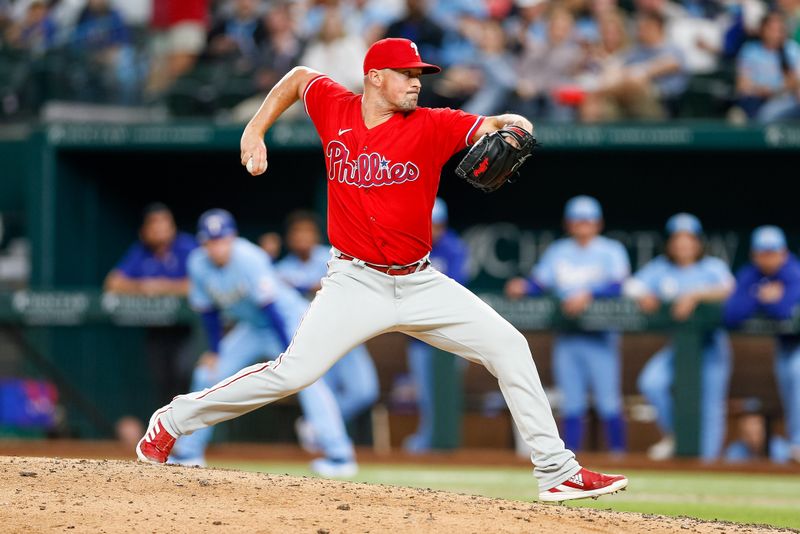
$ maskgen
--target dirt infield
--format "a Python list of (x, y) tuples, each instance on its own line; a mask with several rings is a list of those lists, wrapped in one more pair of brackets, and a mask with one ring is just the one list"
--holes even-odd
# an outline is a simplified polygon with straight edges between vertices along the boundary
[(522, 532), (581, 533), (662, 533), (779, 532), (783, 529), (645, 515), (526, 503), (435, 491), (226, 470), (144, 465), (133, 461), (11, 457), (0, 457), (0, 528), (5, 532), (73, 531), (78, 532), (252, 532), (269, 533), (304, 532), (320, 534), (375, 532), (517, 533)]

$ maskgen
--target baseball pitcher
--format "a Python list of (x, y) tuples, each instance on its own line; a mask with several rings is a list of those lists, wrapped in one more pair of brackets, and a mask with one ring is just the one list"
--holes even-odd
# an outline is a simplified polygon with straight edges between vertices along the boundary
[(531, 448), (540, 501), (558, 501), (594, 497), (625, 489), (627, 477), (597, 473), (582, 468), (561, 440), (525, 337), (477, 296), (430, 265), (431, 214), (443, 164), (455, 153), (474, 143), (458, 170), (462, 177), (485, 191), (493, 191), (512, 178), (535, 144), (532, 124), (520, 115), (476, 116), (457, 110), (416, 107), (423, 75), (441, 70), (421, 60), (416, 45), (407, 39), (380, 39), (369, 48), (363, 63), (365, 94), (355, 95), (327, 76), (305, 67), (296, 67), (277, 83), (246, 127), (241, 139), (241, 162), (255, 176), (268, 169), (264, 134), (284, 111), (301, 98), (321, 138), (326, 161), (328, 184), (328, 232), (333, 251), (328, 273), (286, 350), (274, 361), (248, 367), (204, 391), (181, 395), (152, 415), (146, 434), (136, 447), (140, 460), (163, 464), (176, 438), (253, 410), (311, 385), (344, 354), (364, 341), (385, 332), (401, 332), (485, 366), (496, 378), (522, 436)]

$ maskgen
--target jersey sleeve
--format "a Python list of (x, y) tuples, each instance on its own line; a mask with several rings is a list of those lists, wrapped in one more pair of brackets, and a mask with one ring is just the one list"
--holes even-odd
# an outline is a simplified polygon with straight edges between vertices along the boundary
[(712, 284), (732, 288), (735, 283), (735, 279), (728, 266), (724, 261), (718, 258), (709, 258), (708, 264), (708, 268)]
[(610, 281), (615, 282), (620, 282), (628, 278), (630, 275), (631, 269), (629, 259), (626, 248), (620, 243), (612, 240), (612, 244), (610, 258)]
[(662, 271), (662, 259), (659, 257), (649, 262), (624, 283), (622, 290), (624, 296), (631, 298), (639, 298), (648, 295), (658, 295), (658, 287)]
[(187, 267), (190, 284), (188, 299), (191, 308), (196, 311), (203, 312), (208, 311), (215, 308), (213, 300), (206, 290), (204, 284), (204, 269), (202, 263), (202, 258), (197, 254), (193, 253), (189, 255)]
[(535, 283), (539, 284), (543, 289), (552, 289), (556, 284), (555, 261), (557, 258), (557, 253), (555, 247), (558, 245), (554, 243), (547, 248), (538, 263), (532, 271), (531, 277)]
[(140, 243), (135, 243), (129, 247), (124, 256), (114, 268), (119, 271), (129, 278), (141, 278), (142, 247)]
[(246, 263), (245, 274), (247, 280), (248, 296), (253, 303), (260, 307), (270, 304), (275, 300), (278, 286), (277, 274), (265, 252), (263, 255), (259, 254), (253, 254), (254, 258)]
[(436, 146), (441, 152), (441, 159), (446, 160), (456, 153), (470, 145), (470, 139), (478, 129), (484, 120), (483, 116), (470, 114), (460, 110), (454, 110), (450, 108), (434, 108), (430, 110), (436, 139)]
[(326, 123), (326, 119), (331, 116), (331, 107), (353, 96), (353, 93), (324, 74), (321, 74), (308, 82), (303, 94), (303, 101), (306, 112), (319, 131), (323, 129)]

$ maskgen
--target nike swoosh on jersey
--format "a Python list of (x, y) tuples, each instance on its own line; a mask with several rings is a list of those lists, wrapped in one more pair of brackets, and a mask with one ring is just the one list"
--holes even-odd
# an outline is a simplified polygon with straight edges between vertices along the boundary
[(339, 129), (338, 131), (338, 135), (341, 136), (342, 134), (352, 130), (352, 128), (347, 128), (349, 129)]

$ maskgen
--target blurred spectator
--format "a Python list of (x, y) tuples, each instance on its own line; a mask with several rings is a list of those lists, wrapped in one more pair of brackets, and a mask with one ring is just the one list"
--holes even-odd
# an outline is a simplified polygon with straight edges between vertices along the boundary
[(11, 0), (0, 0), (0, 49), (5, 41), (6, 32), (11, 25), (13, 21), (11, 6)]
[(617, 0), (592, 0), (589, 4), (588, 8), (578, 13), (575, 24), (576, 39), (583, 44), (595, 44), (599, 42), (601, 38), (600, 34), (599, 21), (606, 15), (614, 13), (621, 13)]
[(726, 448), (724, 456), (725, 461), (733, 463), (744, 462), (766, 458), (775, 463), (786, 463), (790, 458), (790, 448), (788, 442), (780, 436), (769, 436), (766, 419), (760, 410), (760, 402), (756, 399), (747, 399), (741, 413), (737, 416), (736, 421), (737, 436)]
[[(624, 68), (624, 60), (629, 44), (629, 40), (626, 28), (626, 21), (621, 11), (611, 11), (601, 15), (597, 20), (598, 42), (589, 45), (581, 72), (576, 77), (576, 86), (566, 85), (557, 89), (556, 97), (566, 103), (573, 103), (579, 107), (581, 119), (585, 122), (591, 122), (603, 113), (596, 107), (602, 105), (602, 99), (595, 97), (593, 91), (611, 84), (621, 76)], [(573, 96), (574, 100), (569, 100), (569, 96)]]
[(652, 13), (660, 16), (665, 26), (671, 23), (675, 20), (686, 17), (687, 13), (681, 2), (674, 2), (671, 0), (633, 0), (636, 14), (645, 13)]
[(360, 35), (368, 46), (385, 36), (384, 34), (388, 25), (402, 16), (404, 6), (402, 0), (351, 0), (344, 3), (343, 10), (345, 23), (348, 27), (348, 33)]
[(798, 77), (800, 66), (800, 43), (787, 39), (785, 17), (778, 12), (770, 12), (762, 21), (759, 40), (746, 43), (742, 48), (737, 59), (737, 86), (738, 104), (750, 119), (755, 119), (761, 122), (770, 122), (783, 119), (800, 117), (800, 107)]
[(766, 5), (760, 0), (739, 0), (728, 4), (728, 16), (730, 20), (724, 34), (722, 50), (722, 56), (727, 59), (735, 58), (745, 42), (752, 38), (757, 38), (762, 19), (766, 13)]
[(57, 27), (49, 13), (49, 8), (46, 2), (42, 0), (33, 0), (28, 6), (24, 16), (17, 22), (11, 25), (6, 33), (6, 40), (11, 47), (27, 51), (34, 57), (43, 55), (55, 45)]
[[(434, 353), (431, 346), (417, 339), (410, 339), (408, 347), (408, 365), (416, 396), (416, 404), (418, 416), (417, 430), (403, 441), (403, 446), (408, 452), (421, 453), (430, 450), (433, 444), (434, 428), (434, 397), (436, 385), (433, 376)], [(434, 268), (462, 285), (467, 282), (467, 269), (468, 251), (466, 245), (454, 231), (448, 228), (448, 206), (442, 198), (436, 198), (432, 212), (432, 249), (429, 257)], [(459, 359), (457, 365), (467, 362)]]
[(268, 232), (263, 234), (259, 237), (258, 244), (269, 256), (271, 260), (276, 261), (281, 256), (282, 243), (282, 239), (279, 233), (275, 232)]
[(404, 0), (312, 0), (296, 7), (296, 18), (299, 22), (298, 29), (302, 38), (308, 40), (319, 34), (328, 10), (335, 9), (340, 11), (345, 33), (351, 35), (358, 35), (369, 45), (376, 40), (380, 39), (388, 24), (402, 16), (404, 7)]
[(524, 51), (518, 68), (519, 74), (516, 90), (519, 100), (518, 110), (522, 115), (533, 118), (540, 118), (556, 121), (567, 121), (575, 114), (573, 109), (562, 105), (554, 99), (553, 92), (557, 87), (571, 83), (583, 62), (584, 52), (574, 38), (574, 21), (570, 11), (557, 7), (551, 10), (548, 21), (547, 39), (544, 43), (530, 41)]
[(581, 41), (585, 42), (588, 36), (582, 31), (591, 26), (591, 22), (593, 18), (591, 11), (592, 0), (560, 0), (559, 5), (568, 11), (572, 16), (574, 22), (573, 37), (576, 41)]
[(462, 109), (469, 113), (486, 116), (504, 113), (509, 98), (517, 84), (517, 73), (515, 67), (515, 59), (506, 47), (505, 36), (503, 29), (499, 22), (491, 20), (483, 21), (478, 53), (472, 63), (476, 76), (480, 83), (476, 92), (463, 104)]
[[(173, 216), (168, 207), (160, 203), (152, 203), (145, 208), (138, 242), (132, 245), (117, 265), (106, 277), (103, 288), (106, 292), (132, 295), (155, 296), (171, 295), (184, 297), (188, 294), (189, 286), (187, 270), (187, 261), (189, 254), (197, 245), (193, 237), (185, 233), (178, 233)], [(194, 363), (191, 351), (191, 327), (183, 325), (164, 327), (152, 327), (147, 329), (146, 342), (146, 351), (157, 388), (158, 397), (161, 402), (168, 402), (176, 395), (188, 390), (189, 378)]]
[[(564, 224), (569, 237), (555, 242), (548, 247), (529, 279), (517, 278), (507, 282), (505, 292), (511, 298), (552, 292), (560, 301), (562, 313), (573, 318), (584, 312), (595, 298), (611, 298), (620, 296), (622, 284), (630, 274), (630, 263), (624, 246), (619, 242), (600, 235), (603, 227), (603, 214), (599, 203), (592, 197), (582, 195), (570, 199), (565, 206)], [(619, 349), (620, 338), (617, 332), (559, 332), (554, 340), (552, 357), (555, 383), (561, 394), (560, 410), (563, 440), (570, 450), (577, 451), (581, 449), (583, 441), (584, 420), (591, 398), (604, 425), (608, 449), (615, 453), (624, 453), (626, 446), (621, 383), (621, 361)]]
[[(778, 320), (791, 319), (800, 300), (800, 261), (788, 250), (783, 230), (774, 226), (762, 226), (753, 231), (751, 242), (751, 263), (742, 268), (737, 274), (737, 288), (726, 304), (724, 314), (725, 322), (728, 327), (736, 327), (744, 320), (759, 315)], [(777, 335), (775, 361), (775, 375), (784, 408), (787, 432), (795, 460), (800, 462), (800, 334)]]
[(432, 0), (429, 13), (432, 18), (446, 31), (450, 31), (459, 32), (463, 31), (461, 18), (466, 17), (475, 20), (482, 20), (488, 17), (487, 1), (482, 0)]
[(149, 96), (160, 96), (179, 77), (190, 70), (205, 47), (206, 41), (208, 17), (208, 0), (153, 0), (153, 5), (151, 24), (151, 65), (146, 91)]
[(105, 96), (110, 96), (122, 103), (132, 103), (137, 97), (139, 74), (129, 31), (118, 11), (111, 7), (109, 0), (89, 0), (81, 13), (70, 38), (70, 45), (73, 52), (77, 54), (78, 60), (71, 77), (78, 81), (78, 93), (85, 101), (102, 101)]
[[(269, 9), (262, 22), (266, 38), (261, 44), (256, 85), (259, 90), (266, 92), (284, 75), (297, 65), (303, 46), (295, 30), (291, 16), (289, 3), (277, 3)], [(261, 94), (259, 102), (264, 99)]]
[(406, 0), (406, 12), (405, 16), (391, 23), (386, 29), (384, 37), (409, 39), (417, 44), (420, 55), (436, 65), (438, 61), (444, 33), (441, 27), (428, 16), (427, 12), (428, 0)]
[(229, 16), (222, 17), (214, 23), (208, 35), (206, 55), (210, 58), (227, 62), (239, 63), (236, 69), (242, 71), (252, 69), (258, 58), (259, 48), (265, 37), (265, 29), (260, 20), (260, 0), (234, 0), (233, 5), (233, 13)]
[[(291, 11), (291, 2), (277, 2), (271, 6), (263, 17), (261, 22), (264, 28), (265, 39), (262, 41), (258, 55), (258, 62), (254, 76), (254, 85), (253, 90), (256, 94), (238, 103), (233, 109), (231, 119), (240, 122), (247, 122), (259, 108), (270, 89), (287, 73), (298, 64), (304, 46), (295, 26)], [(284, 116), (304, 114), (302, 105), (296, 104)]]
[(546, 41), (547, 27), (545, 16), (550, 5), (549, 0), (515, 0), (515, 13), (504, 21), (504, 27), (512, 50), (518, 51), (526, 47), (531, 42), (542, 42)]
[(613, 79), (609, 80), (602, 86), (586, 95), (586, 99), (597, 99), (582, 110), (583, 119), (588, 122), (628, 119), (662, 119), (669, 116), (670, 107), (674, 105), (687, 86), (688, 79), (684, 70), (682, 55), (678, 49), (666, 42), (663, 17), (653, 12), (643, 12), (637, 16), (637, 44), (626, 54), (623, 67)]
[(363, 75), (361, 61), (354, 61), (354, 58), (362, 58), (366, 53), (367, 48), (363, 38), (359, 35), (355, 35), (346, 33), (341, 12), (337, 7), (328, 7), (325, 12), (322, 25), (318, 34), (309, 43), (300, 61), (302, 65), (326, 73), (333, 79), (352, 91), (359, 92), (363, 89)]
[[(468, 63), (474, 58), (477, 51), (477, 44), (480, 40), (482, 22), (484, 19), (468, 9), (464, 8), (454, 14), (454, 20), (448, 25), (442, 25), (444, 32), (442, 43), (442, 49), (439, 56), (441, 58), (440, 63), (443, 67), (457, 67)], [(441, 21), (436, 21), (441, 25)]]
[(330, 259), (330, 247), (321, 244), (321, 237), (320, 225), (315, 214), (308, 211), (298, 210), (289, 215), (286, 224), (286, 244), (288, 251), (287, 256), (276, 264), (276, 268), (280, 277), (290, 285), (308, 297), (321, 288), (321, 279), (327, 275), (327, 263)]
[[(649, 262), (624, 285), (625, 296), (636, 299), (643, 313), (655, 313), (665, 304), (669, 304), (671, 317), (680, 323), (690, 318), (698, 304), (704, 302), (721, 302), (729, 296), (734, 286), (734, 279), (727, 266), (721, 259), (705, 256), (702, 224), (693, 214), (679, 213), (671, 217), (666, 224), (667, 240), (665, 254)], [(725, 436), (727, 397), (731, 363), (729, 335), (720, 327), (707, 335), (702, 348), (701, 379), (701, 417), (700, 454), (704, 460), (714, 460), (720, 456)], [(652, 459), (663, 460), (672, 457), (675, 451), (673, 406), (674, 348), (672, 342), (654, 355), (647, 363), (638, 378), (638, 388), (656, 410), (658, 426), (664, 435), (663, 439), (648, 449), (648, 454)]]
[(482, 37), (483, 29), (483, 20), (476, 17), (467, 10), (463, 10), (457, 15), (458, 23), (456, 29), (450, 28), (446, 29), (443, 36), (442, 47), (439, 56), (443, 71), (440, 75), (435, 75), (432, 80), (432, 90), (427, 96), (424, 90), (421, 97), (430, 100), (422, 103), (434, 107), (459, 107), (480, 89), (482, 82), (479, 71), (474, 63), (478, 53), (478, 47)]
[(777, 5), (779, 9), (784, 15), (786, 17), (788, 33), (789, 38), (800, 44), (800, 0), (777, 0)]
[(667, 42), (680, 50), (686, 70), (693, 74), (703, 74), (715, 72), (719, 66), (719, 51), (722, 47), (723, 37), (726, 27), (726, 19), (719, 16), (723, 9), (722, 5), (714, 0), (684, 0), (680, 9), (676, 9), (673, 15), (665, 14)]
[[(112, 4), (120, 13), (128, 26), (138, 31), (147, 28), (150, 22), (150, 18), (152, 9), (152, 0), (117, 0)], [(72, 0), (79, 2), (82, 0)]]

